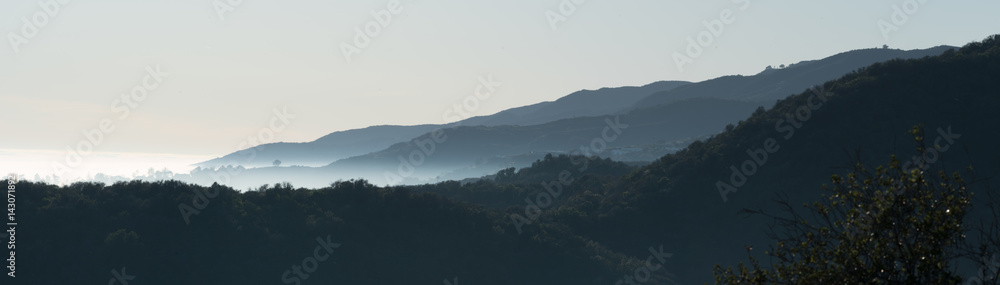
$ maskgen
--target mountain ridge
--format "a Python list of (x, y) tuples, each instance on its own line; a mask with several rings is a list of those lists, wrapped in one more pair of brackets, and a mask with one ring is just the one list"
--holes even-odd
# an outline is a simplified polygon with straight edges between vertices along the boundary
[(885, 49), (866, 49), (847, 51), (817, 60), (802, 61), (782, 69), (773, 69), (769, 72), (766, 70), (751, 76), (734, 75), (724, 76), (679, 87), (672, 90), (654, 93), (629, 108), (639, 108), (645, 106), (652, 106), (686, 98), (707, 97), (764, 101), (781, 99), (811, 87), (839, 77), (857, 69), (879, 62), (900, 58), (906, 59), (937, 55), (954, 48), (950, 46), (938, 46), (933, 48), (909, 50)]
[[(283, 142), (266, 144), (242, 150), (196, 164), (196, 166), (214, 168), (227, 165), (250, 167), (270, 166), (273, 160), (280, 160), (287, 165), (319, 166), (328, 164), (337, 160), (382, 150), (396, 143), (403, 142), (437, 129), (465, 126), (533, 125), (561, 119), (601, 114), (613, 111), (639, 100), (644, 96), (659, 91), (672, 89), (690, 83), (682, 81), (661, 81), (639, 86), (630, 86), (603, 88), (596, 90), (579, 90), (553, 101), (549, 101), (508, 109), (491, 115), (471, 117), (454, 123), (444, 124), (428, 124), (407, 126), (391, 125), (383, 125), (333, 132), (310, 142), (294, 143)], [(557, 113), (552, 109), (561, 109)]]

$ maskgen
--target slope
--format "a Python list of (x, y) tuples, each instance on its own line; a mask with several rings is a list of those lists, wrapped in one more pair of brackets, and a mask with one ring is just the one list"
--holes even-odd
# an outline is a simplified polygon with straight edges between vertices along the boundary
[(857, 69), (876, 63), (898, 58), (907, 59), (938, 55), (947, 50), (955, 47), (940, 46), (921, 50), (872, 49), (856, 50), (842, 53), (818, 60), (805, 61), (780, 69), (769, 69), (752, 76), (745, 76), (737, 75), (721, 77), (684, 86), (668, 91), (659, 92), (648, 96), (630, 107), (632, 108), (662, 104), (689, 98), (718, 98), (761, 101), (772, 101), (784, 98), (789, 95), (844, 75)]
[(409, 126), (396, 126), (392, 125), (378, 126), (334, 132), (311, 142), (299, 143), (269, 143), (237, 151), (220, 157), (196, 164), (202, 167), (216, 168), (224, 165), (251, 167), (271, 166), (274, 160), (280, 160), (286, 165), (318, 166), (328, 164), (336, 160), (382, 150), (394, 144), (406, 141), (436, 129), (463, 126), (531, 125), (569, 118), (610, 114), (634, 103), (652, 93), (669, 90), (690, 83), (681, 81), (661, 81), (638, 87), (603, 88), (599, 90), (582, 90), (565, 96), (555, 101), (539, 103), (505, 110), (492, 115), (472, 117), (451, 124), (432, 124)]
[[(726, 125), (747, 116), (762, 105), (758, 103), (717, 99), (692, 99), (674, 103), (636, 110), (623, 115), (588, 117), (561, 120), (535, 126), (491, 126), (461, 127), (446, 129), (439, 132), (426, 134), (411, 141), (394, 145), (385, 150), (337, 161), (325, 167), (332, 173), (363, 174), (378, 183), (395, 183), (384, 179), (382, 173), (387, 171), (394, 175), (431, 178), (456, 169), (476, 165), (476, 161), (513, 156), (528, 153), (570, 153), (586, 155), (608, 155), (611, 149), (637, 145), (662, 144), (709, 134), (723, 130)], [(473, 177), (494, 173), (503, 167), (482, 167)], [(403, 167), (414, 170), (399, 170), (402, 162)]]
[[(639, 256), (643, 254), (639, 245), (662, 244), (676, 251), (678, 279), (681, 283), (710, 282), (713, 264), (731, 264), (746, 257), (745, 246), (765, 247), (771, 241), (763, 234), (771, 222), (758, 218), (745, 219), (736, 213), (744, 208), (777, 210), (774, 198), (784, 197), (794, 205), (819, 199), (821, 185), (828, 182), (831, 174), (843, 173), (854, 163), (873, 165), (886, 163), (892, 154), (904, 161), (913, 160), (914, 144), (909, 132), (913, 126), (922, 124), (926, 131), (926, 143), (938, 149), (937, 156), (927, 158), (927, 171), (955, 171), (971, 165), (979, 177), (994, 177), (1000, 170), (1000, 150), (994, 144), (1000, 137), (1000, 116), (995, 115), (1000, 105), (1000, 39), (993, 36), (980, 43), (972, 43), (956, 51), (949, 51), (940, 56), (875, 64), (825, 84), (822, 92), (806, 92), (781, 101), (772, 109), (755, 115), (733, 129), (634, 171), (619, 184), (598, 195), (582, 196), (558, 207), (550, 217), (553, 223), (579, 225), (573, 230), (613, 248)], [(971, 191), (985, 191), (983, 183), (976, 183)], [(582, 212), (573, 209), (592, 208), (600, 204), (598, 211)], [(752, 252), (764, 259), (762, 250)]]

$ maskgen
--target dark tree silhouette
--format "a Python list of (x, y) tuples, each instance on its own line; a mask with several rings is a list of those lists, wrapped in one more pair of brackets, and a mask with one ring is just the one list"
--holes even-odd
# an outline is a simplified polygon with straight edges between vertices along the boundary
[[(760, 210), (745, 210), (751, 214), (759, 214), (772, 218), (777, 226), (769, 233), (777, 242), (768, 253), (775, 261), (769, 268), (763, 267), (750, 255), (750, 267), (740, 263), (736, 269), (715, 266), (716, 282), (724, 284), (959, 284), (962, 279), (956, 272), (955, 263), (962, 258), (966, 244), (962, 222), (970, 209), (972, 195), (966, 189), (966, 183), (958, 173), (949, 175), (943, 172), (932, 175), (917, 168), (905, 170), (894, 156), (887, 165), (870, 170), (858, 163), (845, 177), (833, 175), (831, 187), (823, 186), (829, 193), (826, 201), (803, 205), (810, 213), (801, 215), (792, 204), (781, 198), (778, 202), (786, 215), (773, 215)], [(918, 154), (923, 156), (923, 131), (915, 126), (913, 132), (918, 148)]]

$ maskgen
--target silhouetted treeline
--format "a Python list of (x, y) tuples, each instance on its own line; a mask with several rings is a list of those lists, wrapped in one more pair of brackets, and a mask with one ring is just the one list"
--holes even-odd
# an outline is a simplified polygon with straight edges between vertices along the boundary
[[(18, 279), (33, 284), (104, 284), (113, 278), (112, 269), (135, 277), (134, 284), (295, 284), (294, 277), (304, 284), (441, 284), (442, 280), (457, 277), (465, 284), (551, 284), (556, 281), (577, 284), (611, 284), (627, 265), (639, 263), (564, 230), (551, 231), (543, 238), (510, 232), (502, 217), (481, 207), (451, 202), (433, 194), (416, 194), (404, 189), (384, 189), (354, 179), (317, 190), (293, 189), (287, 182), (243, 193), (221, 186), (204, 187), (173, 181), (117, 183), (112, 185), (79, 183), (64, 187), (28, 182), (16, 183), (21, 224), (17, 235)], [(329, 258), (312, 268), (302, 262), (315, 254)], [(292, 265), (315, 270), (305, 278), (296, 277)], [(327, 253), (317, 239), (340, 244), (333, 252)]]

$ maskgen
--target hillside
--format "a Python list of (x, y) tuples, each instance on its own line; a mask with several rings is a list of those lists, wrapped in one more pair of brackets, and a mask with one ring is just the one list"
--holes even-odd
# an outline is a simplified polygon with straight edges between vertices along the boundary
[[(846, 52), (818, 60), (804, 61), (782, 69), (771, 69), (752, 76), (726, 76), (696, 83), (677, 81), (661, 81), (638, 87), (603, 88), (598, 90), (582, 90), (565, 96), (555, 101), (541, 103), (505, 110), (492, 115), (473, 117), (448, 125), (378, 126), (332, 133), (312, 142), (300, 143), (271, 143), (239, 151), (196, 165), (215, 168), (226, 165), (250, 167), (268, 167), (277, 159), (285, 165), (314, 166), (326, 165), (338, 160), (359, 156), (381, 156), (374, 153), (399, 151), (400, 144), (435, 130), (466, 127), (499, 127), (478, 129), (501, 130), (508, 126), (534, 126), (564, 119), (628, 113), (635, 109), (655, 107), (662, 104), (695, 98), (717, 98), (755, 102), (759, 105), (770, 106), (773, 101), (843, 75), (861, 67), (895, 58), (917, 58), (939, 54), (952, 47), (944, 46), (921, 50), (869, 49)], [(565, 152), (566, 144), (557, 144), (548, 149), (527, 147), (509, 147), (510, 143), (498, 143), (508, 150), (519, 150), (512, 153), (502, 150), (497, 153), (483, 152), (460, 157), (461, 163), (432, 168), (434, 173), (425, 173), (424, 178), (450, 173), (447, 177), (454, 178), (474, 177), (495, 171), (506, 165), (525, 166), (524, 160), (514, 164), (508, 159), (497, 158), (513, 155), (526, 155), (530, 161), (541, 157), (531, 153), (538, 151)], [(648, 160), (673, 151), (675, 147), (664, 147), (653, 141), (634, 141), (630, 144), (644, 146), (628, 150), (642, 155), (622, 155), (623, 160)], [(469, 170), (470, 162), (493, 159), (491, 168), (481, 170)], [(715, 113), (719, 105), (693, 106), (695, 113)], [(351, 168), (349, 177), (363, 176), (376, 180), (370, 173)], [(720, 129), (713, 125), (698, 131), (696, 137), (713, 133)], [(733, 123), (744, 115), (740, 115), (726, 123)], [(370, 160), (361, 158), (353, 158), (347, 161)], [(368, 167), (369, 161), (359, 167)], [(491, 136), (501, 135), (502, 131)], [(337, 162), (342, 165), (348, 162)]]
[[(214, 172), (230, 174), (226, 180), (218, 182), (240, 189), (282, 181), (294, 181), (308, 187), (320, 187), (336, 180), (363, 177), (378, 185), (414, 184), (439, 181), (443, 178), (458, 179), (488, 175), (508, 167), (524, 167), (548, 153), (610, 156), (616, 153), (638, 152), (646, 162), (679, 149), (693, 139), (723, 131), (726, 125), (748, 116), (757, 109), (762, 109), (762, 103), (715, 99), (693, 99), (642, 109), (616, 116), (582, 117), (529, 126), (467, 126), (451, 128), (425, 134), (407, 142), (395, 144), (383, 150), (336, 161), (323, 167), (265, 167), (242, 170), (238, 173), (220, 170)], [(194, 177), (191, 182), (212, 184), (208, 173), (193, 173)]]
[[(360, 181), (345, 181), (319, 190), (294, 189), (289, 185), (274, 185), (243, 194), (222, 186), (202, 187), (172, 181), (117, 183), (113, 185), (82, 183), (62, 187), (21, 181), (15, 185), (19, 193), (18, 213), (31, 224), (45, 225), (17, 233), (18, 276), (30, 276), (30, 284), (104, 284), (116, 274), (134, 277), (133, 284), (441, 284), (442, 280), (459, 280), (465, 284), (610, 284), (627, 272), (622, 268), (640, 265), (640, 260), (625, 257), (565, 231), (554, 231), (543, 237), (532, 237), (505, 230), (506, 226), (496, 212), (484, 211), (481, 207), (447, 201), (436, 195), (412, 193), (405, 189), (382, 189)], [(57, 256), (87, 257), (87, 262)], [(59, 268), (60, 274), (48, 274), (50, 268)], [(186, 205), (190, 212), (178, 212)]]
[[(499, 157), (505, 157), (528, 153), (565, 153), (608, 156), (609, 149), (641, 145), (662, 144), (719, 132), (728, 124), (744, 118), (763, 105), (762, 103), (712, 99), (694, 99), (642, 109), (617, 116), (603, 116), (568, 119), (532, 126), (458, 127), (444, 130), (441, 134), (445, 139), (416, 167), (414, 177), (434, 177), (445, 171), (472, 165), (475, 161)], [(334, 162), (326, 167), (334, 173), (341, 171), (361, 171), (367, 168), (374, 172), (386, 169), (394, 169), (399, 163), (398, 156), (406, 157), (415, 152), (425, 153), (418, 142), (431, 140), (434, 134), (426, 134), (412, 141), (394, 145), (385, 150)], [(484, 168), (477, 176), (493, 173), (502, 168)], [(374, 181), (383, 182), (377, 176)], [(710, 114), (703, 110), (714, 110)]]
[[(469, 127), (532, 126), (565, 119), (627, 113), (633, 110), (694, 98), (717, 98), (755, 102), (769, 106), (774, 101), (873, 63), (899, 58), (917, 58), (939, 54), (954, 47), (942, 46), (923, 50), (869, 49), (846, 52), (818, 60), (804, 61), (782, 69), (771, 69), (752, 76), (726, 76), (696, 83), (677, 81), (661, 81), (638, 87), (603, 88), (598, 90), (582, 90), (562, 97), (555, 101), (539, 103), (505, 110), (492, 115), (472, 117), (451, 124), (404, 126), (375, 126), (366, 128), (335, 132), (311, 142), (299, 143), (282, 142), (263, 144), (255, 148), (249, 148), (197, 164), (202, 167), (218, 167), (227, 165), (249, 167), (270, 167), (273, 161), (280, 160), (284, 165), (321, 166), (338, 160), (380, 151), (392, 151), (391, 147), (438, 129), (445, 129), (465, 126)], [(703, 106), (698, 112), (714, 113), (715, 106)], [(646, 157), (655, 157), (669, 152), (656, 151), (647, 153)], [(465, 165), (449, 165), (445, 172), (466, 167)], [(719, 128), (701, 129), (700, 134), (709, 134)], [(466, 172), (462, 175), (480, 175), (486, 172)], [(636, 144), (650, 145), (655, 143), (647, 140)], [(629, 157), (629, 159), (644, 159), (641, 157)], [(466, 158), (463, 163), (476, 158)], [(550, 151), (560, 151), (559, 147)]]
[(441, 127), (441, 125), (387, 126), (375, 126), (331, 133), (311, 142), (299, 143), (282, 142), (262, 144), (252, 148), (245, 149), (220, 157), (196, 164), (202, 167), (238, 166), (251, 167), (271, 166), (274, 160), (281, 160), (284, 165), (317, 166), (325, 165), (337, 160), (382, 149), (399, 142), (407, 140)]
[(262, 144), (256, 147), (241, 150), (210, 160), (196, 164), (201, 167), (209, 167), (216, 168), (222, 166), (264, 167), (271, 166), (274, 160), (281, 160), (284, 165), (317, 166), (325, 165), (337, 160), (383, 150), (394, 144), (406, 141), (436, 129), (465, 126), (535, 125), (562, 119), (610, 114), (633, 104), (651, 94), (672, 89), (690, 83), (682, 81), (661, 81), (638, 87), (603, 88), (599, 90), (581, 90), (562, 97), (555, 101), (539, 103), (505, 110), (492, 115), (473, 117), (449, 124), (431, 124), (408, 126), (385, 125), (334, 132), (311, 142), (297, 143), (282, 142)]
[(721, 77), (687, 85), (672, 90), (655, 93), (638, 102), (629, 108), (638, 108), (657, 105), (690, 98), (717, 98), (772, 102), (824, 82), (835, 79), (865, 66), (894, 59), (912, 59), (938, 55), (954, 47), (941, 46), (922, 50), (868, 49), (849, 51), (818, 60), (805, 61), (780, 69), (770, 69), (751, 76), (734, 75)]
[(602, 88), (597, 90), (581, 90), (555, 100), (506, 110), (493, 115), (475, 117), (464, 120), (458, 125), (465, 126), (491, 126), (510, 125), (527, 126), (541, 124), (569, 118), (598, 116), (616, 113), (633, 105), (651, 94), (667, 91), (690, 84), (690, 82), (680, 81), (660, 81), (637, 87)]
[[(742, 208), (777, 210), (772, 200), (784, 195), (793, 205), (820, 199), (820, 185), (829, 183), (830, 175), (845, 173), (854, 162), (869, 165), (885, 164), (892, 155), (911, 162), (915, 147), (909, 130), (921, 124), (927, 133), (927, 144), (940, 146), (939, 156), (928, 161), (927, 171), (953, 171), (972, 166), (979, 181), (969, 187), (974, 193), (988, 191), (982, 180), (996, 176), (1000, 170), (1000, 151), (994, 144), (1000, 137), (1000, 118), (995, 113), (1000, 107), (1000, 38), (993, 36), (981, 43), (972, 43), (956, 51), (949, 51), (938, 57), (891, 61), (870, 66), (823, 85), (823, 92), (805, 92), (781, 101), (775, 107), (751, 117), (735, 128), (636, 170), (619, 184), (597, 195), (561, 205), (555, 213), (574, 213), (573, 208), (592, 208), (597, 204), (602, 205), (596, 211), (552, 217), (554, 224), (573, 222), (575, 231), (621, 251), (642, 256), (636, 244), (666, 244), (676, 250), (679, 262), (672, 267), (683, 273), (677, 280), (683, 282), (709, 282), (712, 265), (728, 259), (730, 265), (746, 258), (745, 245), (754, 245), (766, 249), (770, 241), (764, 234), (770, 222), (757, 217), (747, 219), (737, 214)], [(766, 147), (773, 149), (762, 163), (759, 150)], [(806, 118), (793, 123), (787, 119), (797, 112)], [(734, 192), (719, 182), (738, 187)], [(738, 175), (731, 169), (747, 167)], [(817, 93), (831, 95), (822, 100)]]

